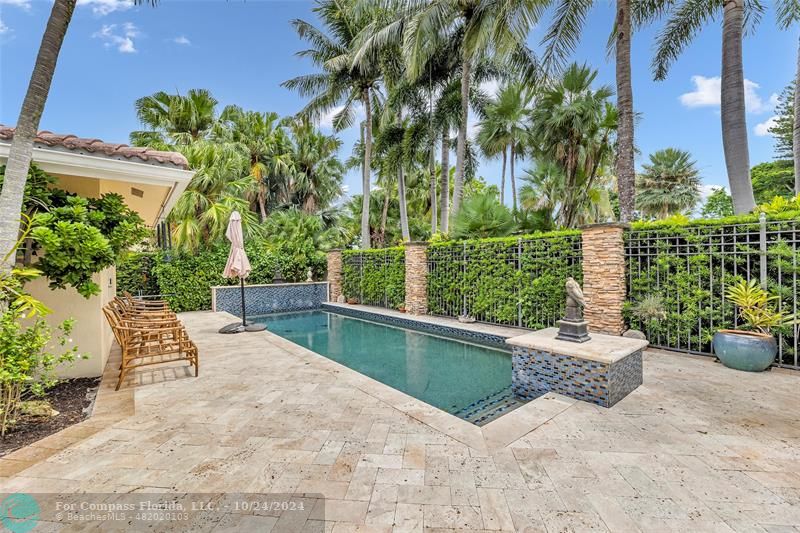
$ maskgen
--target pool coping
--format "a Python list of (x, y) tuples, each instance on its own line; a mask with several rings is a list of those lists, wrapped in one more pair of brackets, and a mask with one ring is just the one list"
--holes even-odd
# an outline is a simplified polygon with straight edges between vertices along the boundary
[[(250, 337), (250, 339), (263, 339), (291, 354), (311, 359), (319, 366), (336, 374), (339, 379), (401, 412), (466, 445), (480, 453), (486, 454), (507, 446), (523, 436), (529, 433), (575, 404), (577, 400), (553, 393), (548, 393), (521, 406), (480, 427), (455, 416), (326, 357), (266, 330), (266, 335)], [(229, 317), (235, 316), (225, 312), (217, 312), (217, 314)]]

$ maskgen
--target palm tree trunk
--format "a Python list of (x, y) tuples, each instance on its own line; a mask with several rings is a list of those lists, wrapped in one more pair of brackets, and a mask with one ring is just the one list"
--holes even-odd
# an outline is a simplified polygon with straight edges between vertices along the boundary
[(371, 163), (372, 141), (372, 118), (369, 88), (364, 88), (362, 92), (362, 102), (365, 112), (365, 138), (364, 163), (362, 175), (362, 202), (361, 225), (361, 245), (362, 249), (368, 249), (371, 247), (370, 236), (369, 215), (370, 205), (370, 187)]
[(384, 187), (384, 201), (381, 214), (380, 226), (379, 233), (380, 243), (378, 243), (380, 247), (384, 247), (386, 240), (386, 231), (388, 216), (388, 212), (390, 200), (389, 192), (388, 187)]
[(634, 116), (631, 74), (631, 39), (630, 0), (616, 0), (616, 24), (617, 28), (615, 52), (616, 56), (616, 77), (618, 120), (618, 153), (615, 165), (617, 178), (621, 222), (628, 222), (632, 220), (635, 206)]
[(755, 207), (755, 203), (750, 175), (747, 127), (745, 115), (745, 97), (742, 54), (742, 46), (744, 11), (744, 0), (726, 0), (724, 5), (722, 59), (721, 102), (721, 119), (724, 153), (735, 214), (739, 215), (749, 213)]
[(466, 145), (466, 139), (468, 124), (469, 92), (470, 90), (470, 61), (465, 50), (462, 65), (461, 90), (461, 106), (460, 121), (458, 130), (456, 156), (456, 168), (451, 215), (452, 218), (457, 213), (460, 207), (463, 191), (465, 167)]
[(261, 222), (265, 222), (267, 218), (266, 203), (266, 192), (264, 183), (261, 180), (258, 185), (259, 189), (257, 198), (260, 215)]
[(798, 52), (794, 96), (794, 100), (793, 147), (794, 171), (795, 181), (795, 194), (800, 194), (800, 46)]
[(410, 235), (406, 201), (406, 190), (404, 172), (402, 165), (398, 172), (398, 187), (399, 205), (400, 215), (401, 231), (404, 242), (409, 242), (411, 239)]
[(442, 143), (440, 185), (440, 229), (442, 233), (448, 233), (449, 229), (449, 196), (450, 192), (449, 177), (449, 157), (450, 149), (449, 126), (444, 125), (442, 135)]
[(505, 179), (506, 175), (507, 155), (507, 147), (503, 147), (502, 160), (501, 180), (500, 195), (500, 203), (504, 205), (505, 197)]
[(25, 186), (32, 156), (34, 140), (46, 102), (62, 44), (76, 5), (76, 0), (55, 0), (48, 20), (25, 97), (22, 105), (10, 151), (0, 198), (0, 259), (2, 263), (0, 271), (9, 272), (15, 264), (14, 247), (19, 237), (20, 220)]
[(517, 195), (515, 179), (515, 144), (513, 138), (510, 144), (510, 179), (512, 194), (512, 201), (513, 211), (517, 211)]
[(433, 235), (437, 232), (438, 220), (438, 213), (437, 207), (438, 203), (436, 182), (435, 169), (435, 160), (432, 154), (431, 163), (429, 170), (430, 187), (431, 221), (431, 234)]

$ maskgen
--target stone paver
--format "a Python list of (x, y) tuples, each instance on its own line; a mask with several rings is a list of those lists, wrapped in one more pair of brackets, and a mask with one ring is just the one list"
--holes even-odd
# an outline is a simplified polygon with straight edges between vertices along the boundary
[(707, 359), (653, 351), (645, 354), (645, 384), (610, 410), (552, 395), (535, 401), (479, 429), (266, 332), (221, 336), (215, 330), (232, 320), (225, 314), (189, 313), (181, 316), (201, 351), (201, 377), (195, 378), (180, 366), (139, 371), (118, 396), (104, 389), (94, 418), (7, 457), (0, 464), (0, 492), (114, 492), (291, 493), (307, 502), (302, 513), (252, 512), (199, 516), (194, 529), (220, 531), (444, 531), (456, 529), (496, 531), (800, 531), (800, 416), (796, 407), (800, 375), (784, 371), (750, 374), (729, 370)]

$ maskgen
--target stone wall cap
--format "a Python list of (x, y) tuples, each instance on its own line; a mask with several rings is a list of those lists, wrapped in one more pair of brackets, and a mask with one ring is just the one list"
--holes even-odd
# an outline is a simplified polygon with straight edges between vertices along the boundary
[(525, 334), (507, 339), (506, 343), (515, 346), (594, 361), (606, 364), (612, 364), (647, 347), (649, 343), (645, 340), (628, 338), (596, 333), (590, 333), (591, 340), (583, 343), (577, 343), (555, 339), (558, 328), (552, 327)]
[(343, 250), (343, 248), (332, 248), (334, 249), (329, 249), (327, 253), (336, 252), (342, 252)]
[(403, 243), (403, 246), (428, 246), (429, 243), (426, 241), (411, 241)]
[(630, 229), (630, 224), (626, 223), (618, 222), (605, 222), (607, 223), (602, 223), (588, 224), (580, 226), (579, 229), (582, 230), (600, 229), (607, 228), (613, 228)]

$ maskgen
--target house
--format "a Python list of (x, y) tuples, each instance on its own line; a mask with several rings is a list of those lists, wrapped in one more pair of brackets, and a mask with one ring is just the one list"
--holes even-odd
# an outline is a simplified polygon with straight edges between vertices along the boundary
[[(86, 197), (98, 197), (107, 193), (116, 193), (122, 196), (129, 207), (140, 215), (146, 223), (154, 227), (163, 221), (193, 176), (186, 159), (182, 154), (103, 142), (99, 140), (42, 131), (35, 138), (33, 160), (41, 169), (57, 178), (59, 188)], [(47, 278), (39, 278), (26, 286), (32, 295), (45, 303), (54, 312), (46, 318), (54, 326), (70, 316), (77, 321), (72, 337), (81, 352), (88, 355), (89, 359), (77, 361), (71, 367), (60, 370), (61, 377), (84, 377), (101, 375), (114, 337), (102, 314), (102, 306), (116, 295), (116, 269), (112, 267), (96, 274), (94, 280), (102, 288), (99, 295), (86, 299), (71, 288), (50, 291)], [(0, 164), (6, 163), (14, 133), (13, 128), (0, 125)]]

